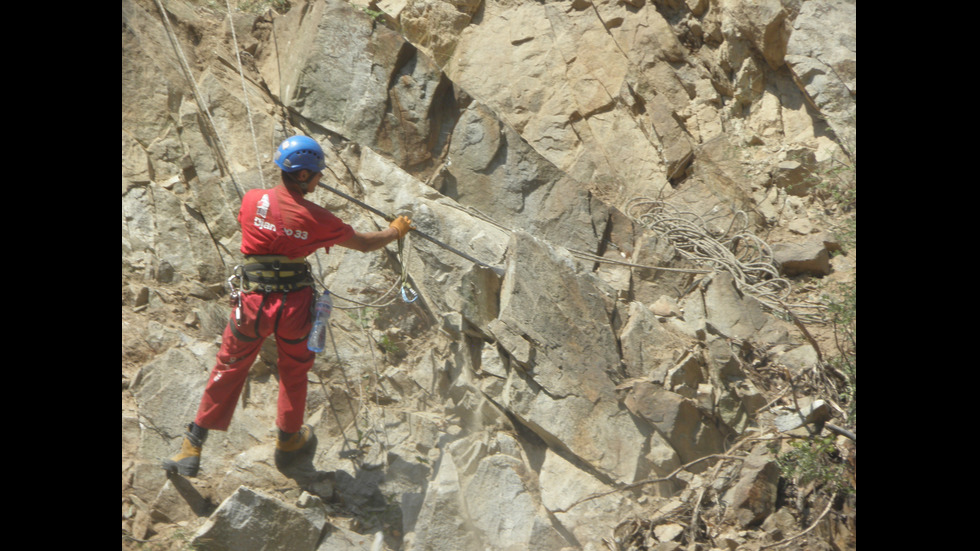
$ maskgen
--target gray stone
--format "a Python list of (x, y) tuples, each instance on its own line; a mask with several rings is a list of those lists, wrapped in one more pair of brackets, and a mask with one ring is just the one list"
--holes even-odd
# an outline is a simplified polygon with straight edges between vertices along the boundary
[(444, 451), (433, 479), (429, 484), (416, 524), (416, 530), (413, 540), (414, 548), (435, 551), (455, 551), (461, 549), (471, 549), (482, 548), (483, 543), (479, 532), (469, 519), (464, 503), (458, 473), (453, 457), (448, 451)]
[(656, 314), (639, 302), (632, 302), (629, 307), (628, 320), (624, 327), (620, 336), (623, 361), (628, 374), (632, 377), (643, 377), (651, 375), (657, 368), (671, 366), (676, 358), (680, 356), (681, 352), (693, 343), (692, 339), (658, 320)]
[(316, 551), (371, 551), (384, 549), (384, 547), (376, 546), (376, 542), (383, 541), (381, 531), (371, 536), (360, 534), (336, 525), (329, 525), (324, 534), (322, 542), (316, 547)]
[(830, 419), (832, 414), (830, 407), (824, 400), (816, 400), (811, 403), (805, 403), (801, 406), (800, 410), (792, 413), (781, 415), (774, 419), (774, 424), (779, 431), (786, 432), (800, 427), (804, 425), (826, 421)]
[(770, 456), (765, 445), (758, 445), (743, 463), (737, 483), (722, 497), (728, 506), (726, 510), (726, 518), (734, 520), (743, 528), (757, 526), (773, 512), (777, 495), (777, 482), (780, 475), (780, 470), (774, 458)]
[[(687, 463), (711, 454), (724, 452), (724, 436), (714, 424), (704, 422), (703, 415), (694, 401), (650, 383), (640, 382), (635, 385), (624, 401), (625, 405), (636, 415), (651, 423), (677, 453), (681, 463)], [(691, 472), (702, 472), (706, 467), (703, 463), (690, 468)]]
[(786, 47), (786, 61), (798, 86), (804, 91), (807, 99), (827, 120), (844, 149), (856, 155), (856, 2), (844, 0), (821, 0), (802, 3), (799, 13), (793, 22), (793, 30)]
[(321, 534), (321, 528), (316, 526), (300, 509), (250, 488), (242, 486), (222, 503), (195, 535), (191, 543), (199, 549), (211, 551), (291, 551), (314, 550)]
[(807, 274), (821, 276), (831, 274), (830, 252), (827, 247), (823, 236), (817, 235), (802, 243), (779, 243), (772, 246), (773, 255), (780, 268), (781, 273), (788, 276)]

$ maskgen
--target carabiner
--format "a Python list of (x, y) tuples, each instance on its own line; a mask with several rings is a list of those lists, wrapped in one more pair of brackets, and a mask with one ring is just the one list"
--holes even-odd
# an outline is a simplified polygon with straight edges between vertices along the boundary
[(237, 291), (233, 282), (240, 277), (234, 272), (226, 281), (229, 291), (230, 295), (234, 296), (237, 292)]
[[(401, 288), (401, 292), (402, 300), (407, 303), (415, 302), (418, 298), (418, 293), (413, 290), (407, 283), (403, 283)], [(408, 298), (407, 293), (411, 293), (412, 298), (410, 299)]]

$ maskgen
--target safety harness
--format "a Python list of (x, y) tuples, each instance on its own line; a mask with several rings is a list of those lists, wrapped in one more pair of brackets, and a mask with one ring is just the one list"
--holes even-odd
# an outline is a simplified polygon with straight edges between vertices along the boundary
[[(258, 338), (258, 318), (255, 324), (256, 335), (253, 337), (245, 335), (238, 330), (241, 323), (242, 311), (242, 303), (241, 294), (247, 292), (263, 293), (263, 300), (257, 311), (260, 313), (269, 293), (278, 292), (286, 293), (304, 287), (314, 285), (311, 267), (305, 258), (293, 259), (280, 255), (254, 255), (245, 257), (244, 263), (235, 267), (227, 282), (230, 292), (230, 298), (235, 310), (234, 315), (235, 323), (231, 325), (232, 332), (241, 340), (252, 341)], [(275, 322), (277, 328), (281, 315), (281, 304)], [(302, 342), (306, 337), (292, 341), (286, 342)]]
[(305, 258), (293, 259), (279, 255), (258, 255), (245, 257), (245, 263), (235, 269), (241, 268), (241, 289), (246, 292), (289, 292), (305, 286), (309, 286), (314, 284), (310, 266)]

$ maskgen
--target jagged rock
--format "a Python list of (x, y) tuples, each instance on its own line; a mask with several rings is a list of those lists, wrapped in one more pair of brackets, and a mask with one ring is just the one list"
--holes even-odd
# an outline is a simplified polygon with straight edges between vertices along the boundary
[(801, 4), (799, 13), (793, 22), (793, 28), (786, 47), (785, 59), (799, 87), (804, 91), (807, 101), (825, 117), (837, 136), (843, 148), (852, 154), (856, 154), (856, 3), (848, 0), (817, 0)]
[(209, 515), (214, 509), (214, 505), (204, 496), (199, 493), (187, 480), (179, 478), (169, 479), (162, 487), (150, 505), (154, 521), (174, 523), (182, 519)]
[(650, 311), (654, 313), (655, 315), (663, 317), (681, 317), (682, 313), (675, 299), (668, 296), (662, 296), (649, 306)]
[(660, 524), (654, 528), (654, 533), (657, 539), (661, 542), (670, 542), (684, 532), (684, 528), (676, 523)]
[(169, 458), (178, 449), (186, 424), (194, 418), (200, 397), (208, 377), (208, 370), (198, 357), (185, 348), (169, 348), (161, 356), (145, 365), (138, 374), (131, 387), (142, 415), (151, 420), (154, 427), (169, 428), (171, 441), (162, 439), (155, 431), (142, 431), (141, 438), (142, 453), (149, 457)]
[(814, 179), (810, 178), (811, 174), (800, 162), (793, 160), (787, 160), (779, 163), (775, 168), (772, 175), (772, 183), (778, 188), (786, 189), (787, 193), (798, 196), (805, 196), (809, 191), (813, 184), (816, 183)]
[(787, 18), (788, 12), (778, 0), (766, 0), (762, 1), (739, 1), (723, 4), (724, 8), (726, 19), (736, 30), (731, 31), (742, 33), (762, 55), (772, 69), (778, 69), (783, 65), (790, 33)]
[(782, 274), (789, 276), (804, 274), (823, 276), (831, 273), (830, 253), (826, 236), (821, 234), (813, 236), (803, 243), (778, 243), (772, 246), (773, 254)]
[(191, 543), (199, 549), (217, 551), (270, 551), (277, 550), (288, 551), (315, 550), (325, 523), (324, 518), (315, 523), (300, 509), (250, 488), (242, 486), (222, 503), (195, 535)]
[(758, 525), (773, 512), (777, 495), (777, 481), (781, 471), (765, 445), (758, 445), (743, 463), (737, 483), (723, 496), (723, 501), (727, 504), (726, 517), (734, 520), (743, 528)]
[(447, 195), (512, 230), (523, 230), (555, 245), (583, 251), (598, 251), (600, 240), (605, 232), (610, 209), (594, 198), (584, 184), (569, 178), (543, 156), (532, 148), (518, 132), (498, 120), (485, 106), (474, 104), (462, 113), (450, 142), (448, 170), (454, 181), (442, 191)]
[[(287, 13), (233, 14), (205, 3), (171, 0), (163, 6), (176, 34), (169, 37), (156, 2), (123, 0), (122, 167), (124, 366), (124, 536), (155, 539), (160, 524), (193, 525), (241, 487), (280, 492), (253, 511), (252, 523), (292, 519), (274, 545), (323, 527), (318, 551), (363, 549), (395, 543), (406, 549), (601, 549), (621, 519), (669, 519), (644, 529), (648, 548), (680, 548), (673, 521), (682, 526), (703, 480), (689, 472), (622, 492), (620, 484), (666, 476), (688, 461), (716, 452), (757, 424), (766, 398), (749, 376), (746, 355), (769, 347), (773, 364), (796, 370), (813, 366), (812, 348), (788, 340), (789, 331), (731, 278), (580, 261), (579, 251), (648, 266), (688, 267), (667, 239), (623, 215), (629, 199), (655, 196), (704, 217), (714, 233), (741, 223), (754, 232), (789, 221), (789, 236), (816, 235), (792, 218), (805, 215), (808, 185), (854, 149), (855, 75), (853, 2), (576, 0), (495, 2), (423, 0), (292, 2)], [(302, 482), (284, 477), (272, 465), (276, 385), (275, 343), (265, 343), (228, 433), (211, 432), (200, 479), (167, 479), (157, 462), (173, 454), (195, 409), (229, 313), (222, 284), (240, 259), (237, 208), (243, 191), (279, 181), (271, 156), (278, 141), (294, 132), (313, 136), (325, 146), (328, 166), (323, 180), (392, 215), (408, 214), (423, 232), (492, 266), (484, 268), (414, 234), (403, 245), (366, 255), (337, 247), (310, 257), (317, 276), (337, 295), (372, 303), (406, 274), (420, 301), (349, 310), (339, 297), (330, 335), (334, 349), (315, 360), (306, 412), (322, 443), (313, 460), (320, 479)], [(771, 514), (772, 463), (755, 457), (742, 466), (738, 484), (723, 500), (731, 515), (714, 543), (722, 547), (752, 546), (759, 524), (775, 539), (786, 514)], [(320, 188), (309, 196), (364, 232), (387, 227), (386, 221)], [(350, 508), (323, 525), (331, 509), (309, 494), (290, 508), (301, 489), (324, 497), (336, 495)], [(378, 350), (382, 336), (399, 347), (398, 355)], [(216, 545), (235, 545), (212, 525)], [(187, 55), (192, 75), (185, 75), (177, 49)], [(713, 484), (720, 493), (731, 478), (727, 473)], [(854, 256), (832, 269), (853, 271)]]
[[(641, 382), (634, 386), (624, 401), (627, 408), (636, 415), (651, 423), (677, 453), (682, 464), (715, 453), (721, 453), (724, 449), (724, 434), (712, 423), (705, 422), (703, 415), (694, 401), (650, 383)], [(706, 465), (697, 465), (691, 468), (691, 472), (702, 472)]]
[(321, 544), (317, 546), (315, 551), (381, 551), (389, 548), (383, 544), (382, 534), (379, 532), (372, 536), (363, 535), (336, 525), (329, 525), (323, 537)]
[(831, 415), (830, 407), (824, 400), (818, 400), (801, 405), (801, 410), (778, 416), (774, 421), (775, 427), (782, 432), (787, 432), (800, 427), (806, 424), (817, 423), (821, 423), (830, 419)]
[(464, 491), (467, 509), (475, 527), (482, 531), (486, 539), (496, 549), (558, 549), (568, 543), (553, 529), (530, 484), (533, 478), (528, 468), (521, 459), (503, 454), (493, 454), (482, 459)]
[[(513, 235), (508, 248), (507, 269), (501, 293), (500, 316), (490, 327), (491, 332), (523, 367), (511, 371), (501, 395), (492, 398), (516, 415), (546, 441), (568, 449), (574, 454), (617, 479), (632, 481), (637, 473), (644, 438), (635, 423), (618, 407), (614, 385), (607, 372), (618, 367), (619, 355), (599, 281), (590, 274), (578, 274), (571, 256), (551, 247), (529, 235), (518, 232)], [(614, 454), (607, 453), (611, 446), (619, 451)]]
[[(609, 180), (627, 183), (632, 187), (619, 194), (624, 202), (634, 191), (638, 194), (654, 195), (666, 185), (663, 157), (635, 119), (616, 100), (626, 83), (625, 79), (630, 63), (622, 51), (646, 52), (641, 48), (631, 49), (617, 44), (593, 10), (563, 10), (560, 6), (528, 3), (509, 6), (486, 13), (478, 26), (471, 26), (461, 35), (452, 58), (444, 67), (448, 76), (515, 130), (538, 152), (575, 181)], [(645, 17), (660, 17), (649, 6), (637, 15), (639, 27)], [(485, 78), (487, 66), (493, 66), (501, 78), (490, 81)], [(649, 39), (653, 32), (634, 35)]]
[[(788, 333), (787, 324), (767, 314), (758, 299), (739, 291), (731, 274), (727, 272), (720, 272), (712, 277), (704, 293), (703, 308), (704, 322), (712, 331), (729, 338), (742, 339), (752, 338), (761, 343), (771, 345), (785, 341)], [(690, 317), (696, 321), (697, 307), (689, 309), (685, 307), (685, 322), (689, 312), (696, 315)]]
[[(659, 321), (656, 314), (639, 302), (634, 302), (630, 304), (627, 322), (620, 336), (623, 360), (627, 373), (632, 377), (656, 377), (655, 372), (660, 368), (664, 368), (673, 363), (683, 350), (693, 344), (693, 340)], [(661, 375), (660, 382), (664, 381)]]
[(188, 276), (200, 277), (202, 281), (215, 281), (218, 275), (213, 266), (221, 264), (222, 260), (215, 248), (212, 237), (185, 207), (182, 198), (152, 182), (144, 187), (132, 187), (123, 194), (122, 201), (124, 229), (123, 235), (125, 248), (132, 252), (123, 259), (133, 264), (149, 261), (156, 269), (156, 279), (161, 282), (179, 282)]
[(772, 541), (780, 541), (790, 536), (795, 532), (799, 531), (798, 524), (790, 511), (786, 507), (782, 507), (766, 518), (761, 527)]
[(792, 348), (776, 356), (776, 358), (779, 364), (787, 367), (794, 372), (799, 372), (808, 368), (815, 367), (818, 363), (818, 356), (816, 351), (811, 344), (806, 344)]
[(384, 122), (388, 98), (387, 85), (403, 48), (407, 46), (401, 36), (383, 27), (375, 29), (367, 16), (338, 0), (310, 3), (308, 9), (291, 10), (276, 24), (278, 51), (269, 52), (280, 60), (290, 60), (289, 64), (270, 65), (264, 76), (282, 96), (282, 102), (307, 119), (329, 130), (368, 146), (374, 146), (377, 134)]
[(545, 449), (543, 461), (539, 470), (538, 479), (542, 503), (579, 543), (598, 541), (606, 535), (605, 527), (615, 524), (635, 511), (633, 502), (620, 492), (611, 492), (612, 488), (599, 480), (594, 476), (550, 449)]
[(444, 65), (455, 48), (459, 35), (467, 26), (481, 5), (480, 0), (458, 0), (450, 2), (417, 0), (406, 0), (403, 7), (392, 1), (387, 2), (395, 9), (399, 22), (407, 37), (431, 56), (439, 66)]
[(478, 531), (469, 519), (463, 500), (459, 477), (452, 454), (444, 450), (434, 477), (429, 483), (419, 514), (414, 537), (410, 539), (408, 548), (433, 551), (454, 551), (460, 549), (469, 549), (482, 548), (483, 544)]

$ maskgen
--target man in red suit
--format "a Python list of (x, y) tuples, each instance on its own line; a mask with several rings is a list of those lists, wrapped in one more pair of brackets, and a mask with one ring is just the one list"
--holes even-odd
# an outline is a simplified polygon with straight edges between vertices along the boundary
[(243, 198), (238, 218), (242, 233), (241, 251), (245, 258), (241, 273), (242, 287), (237, 308), (223, 333), (221, 346), (194, 421), (188, 425), (180, 452), (163, 463), (165, 470), (194, 478), (198, 473), (202, 448), (209, 430), (227, 430), (249, 371), (266, 337), (275, 334), (278, 352), (279, 388), (276, 423), (279, 430), (275, 455), (276, 465), (281, 468), (316, 443), (311, 426), (303, 424), (307, 392), (307, 373), (313, 365), (315, 354), (307, 348), (316, 293), (306, 256), (335, 245), (365, 252), (377, 250), (404, 236), (413, 229), (410, 218), (403, 216), (396, 218), (385, 231), (358, 232), (326, 209), (305, 199), (305, 195), (315, 190), (325, 168), (324, 152), (316, 141), (306, 136), (292, 136), (279, 145), (274, 161), (281, 170), (281, 183), (272, 189), (249, 190)]

